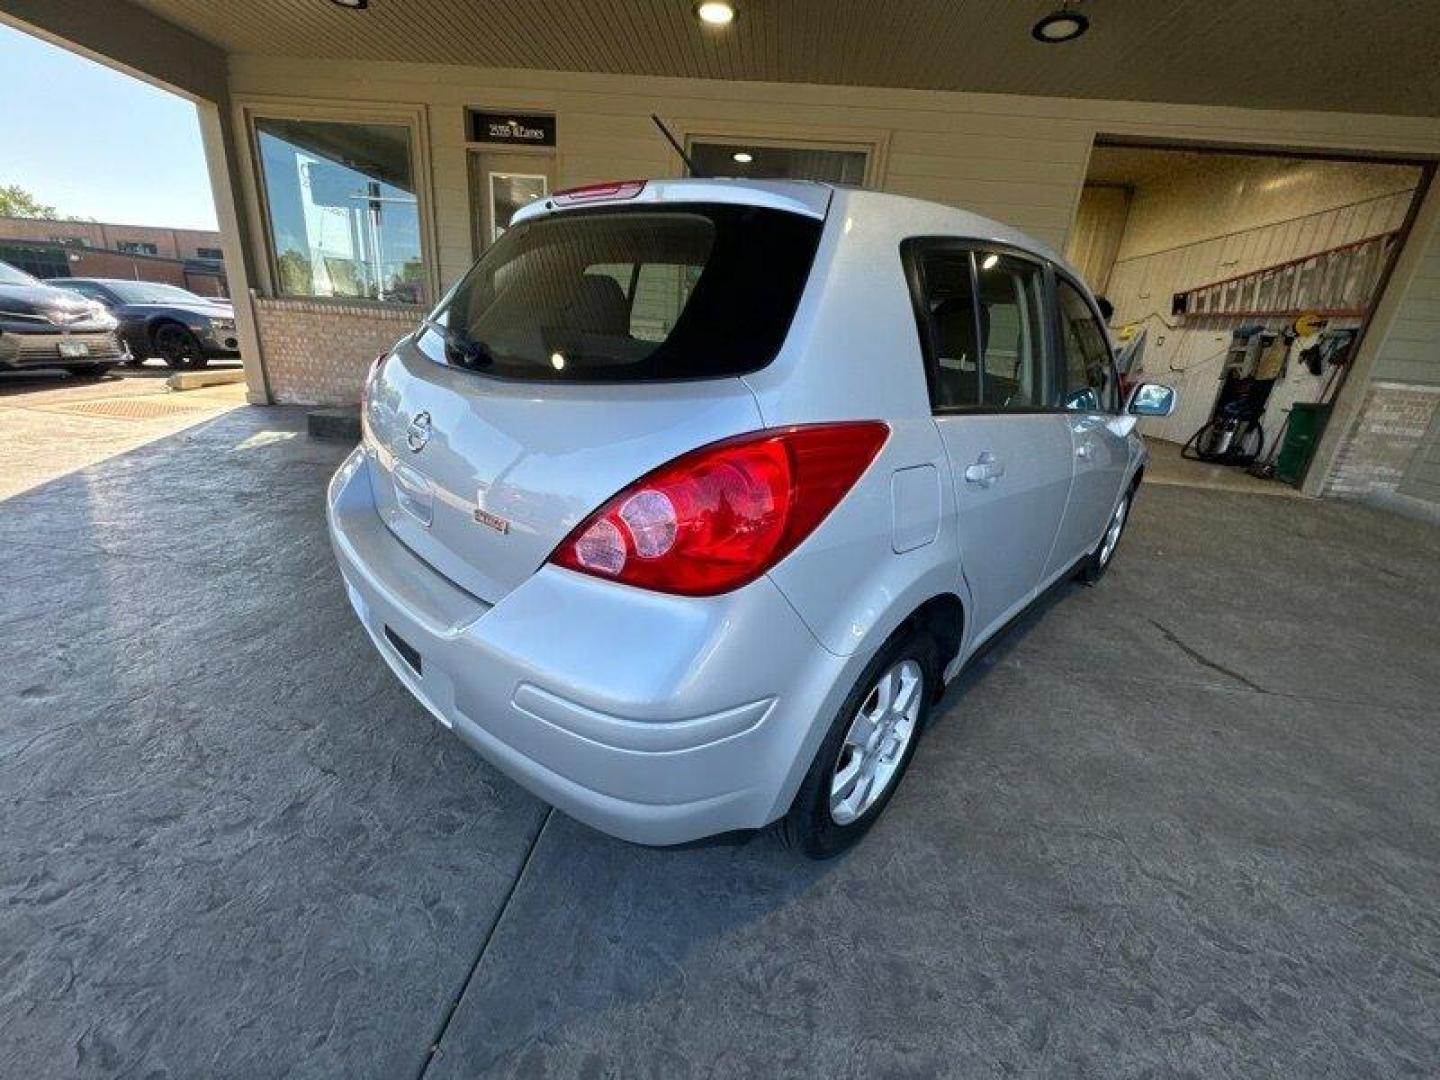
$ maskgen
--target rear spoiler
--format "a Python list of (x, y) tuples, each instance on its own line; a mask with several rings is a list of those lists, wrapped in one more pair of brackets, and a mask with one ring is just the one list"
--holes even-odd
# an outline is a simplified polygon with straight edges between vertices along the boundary
[(806, 181), (761, 181), (718, 178), (688, 178), (612, 181), (563, 190), (527, 204), (513, 215), (512, 224), (575, 208), (614, 205), (651, 206), (663, 203), (697, 203), (747, 205), (795, 213), (821, 220), (825, 218), (833, 193), (831, 185)]

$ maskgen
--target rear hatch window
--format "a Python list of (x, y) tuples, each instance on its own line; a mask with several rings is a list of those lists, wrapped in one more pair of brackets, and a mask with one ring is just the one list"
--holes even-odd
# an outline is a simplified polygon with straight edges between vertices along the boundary
[(766, 366), (781, 348), (812, 265), (823, 222), (787, 211), (737, 205), (667, 204), (660, 206), (567, 211), (523, 222), (504, 233), (426, 322), (417, 344), (433, 360), (503, 378), (553, 382), (626, 382), (735, 376)]

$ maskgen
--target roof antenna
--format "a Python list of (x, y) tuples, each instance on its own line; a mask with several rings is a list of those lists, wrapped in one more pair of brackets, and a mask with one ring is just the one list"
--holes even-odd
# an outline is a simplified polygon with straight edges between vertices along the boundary
[(696, 169), (692, 160), (657, 114), (651, 114), (651, 118), (660, 131), (685, 164), (691, 177), (696, 177), (700, 175)]

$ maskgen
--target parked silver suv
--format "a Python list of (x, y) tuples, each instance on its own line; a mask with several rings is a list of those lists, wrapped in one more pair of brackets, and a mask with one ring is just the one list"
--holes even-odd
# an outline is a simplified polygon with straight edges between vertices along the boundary
[(844, 849), (873, 824), (898, 785), (945, 680), (1052, 582), (1072, 572), (1096, 581), (1113, 555), (1146, 460), (1135, 417), (1173, 409), (1171, 390), (1146, 384), (1121, 401), (1107, 338), (1090, 293), (1052, 252), (1008, 227), (955, 209), (884, 194), (799, 182), (667, 180), (579, 188), (530, 205), (420, 328), (375, 363), (365, 383), (362, 441), (329, 488), (330, 532), (351, 601), (385, 660), (440, 722), (529, 789), (585, 823), (635, 842), (669, 844), (777, 823), (804, 852), (822, 858)]

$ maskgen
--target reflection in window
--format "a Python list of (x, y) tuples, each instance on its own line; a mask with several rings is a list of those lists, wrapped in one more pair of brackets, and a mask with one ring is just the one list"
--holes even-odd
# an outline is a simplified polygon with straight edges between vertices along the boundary
[(489, 176), (492, 231), (489, 241), (494, 242), (508, 229), (511, 219), (517, 211), (530, 203), (548, 195), (548, 181), (544, 175), (519, 174), (490, 172)]
[(418, 304), (429, 302), (421, 251), (419, 217), (408, 127), (403, 125), (262, 119), (256, 122), (271, 238), (277, 266), (279, 291), (284, 295), (358, 298)]

